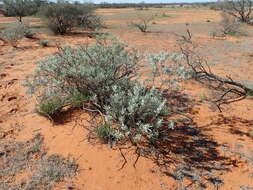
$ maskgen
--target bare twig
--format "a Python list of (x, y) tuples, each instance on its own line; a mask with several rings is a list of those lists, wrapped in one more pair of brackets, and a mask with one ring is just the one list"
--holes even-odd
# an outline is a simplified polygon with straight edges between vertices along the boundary
[(123, 148), (119, 148), (120, 153), (124, 160), (124, 162), (121, 167), (121, 168), (118, 169), (121, 170), (122, 170), (127, 163), (126, 157), (125, 156), (122, 151)]
[[(230, 76), (226, 76), (226, 78), (220, 77), (213, 73), (209, 65), (208, 64), (207, 60), (197, 54), (194, 49), (192, 39), (191, 41), (192, 35), (188, 28), (187, 30), (187, 36), (181, 36), (181, 39), (179, 45), (182, 54), (183, 54), (186, 65), (194, 72), (195, 79), (199, 80), (197, 81), (203, 82), (203, 80), (210, 82), (214, 82), (218, 83), (216, 90), (224, 91), (226, 89), (222, 88), (226, 85), (231, 87), (227, 90), (221, 95), (219, 99), (214, 101), (221, 112), (221, 110), (220, 105), (225, 104), (227, 104), (244, 99), (246, 97), (247, 93), (251, 91), (252, 90), (241, 83), (237, 81), (234, 81)], [(226, 98), (228, 94), (232, 94), (237, 96), (237, 98)]]

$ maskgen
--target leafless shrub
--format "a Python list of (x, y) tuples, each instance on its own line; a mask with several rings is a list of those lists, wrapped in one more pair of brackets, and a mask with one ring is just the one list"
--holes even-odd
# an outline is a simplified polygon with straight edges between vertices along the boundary
[(229, 14), (236, 18), (240, 21), (244, 23), (251, 24), (252, 24), (253, 20), (253, 4), (252, 0), (225, 0), (224, 3), (220, 4), (222, 7), (220, 8)]
[(130, 23), (132, 24), (129, 24), (135, 28), (139, 29), (140, 31), (144, 33), (148, 32), (148, 28), (149, 28), (151, 22), (153, 21), (154, 17), (155, 16), (148, 16), (142, 15), (144, 16), (139, 16), (138, 19), (138, 21)]
[(243, 23), (239, 22), (239, 20), (235, 17), (234, 17), (229, 14), (225, 12), (221, 12), (222, 20), (220, 23), (221, 28), (222, 26), (222, 31), (225, 35), (229, 35), (238, 36), (247, 35), (247, 31), (246, 33), (245, 28), (246, 27)]

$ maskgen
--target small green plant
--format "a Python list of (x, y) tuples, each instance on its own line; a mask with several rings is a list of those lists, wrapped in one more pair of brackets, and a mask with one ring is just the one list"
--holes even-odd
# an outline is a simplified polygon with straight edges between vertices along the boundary
[(87, 94), (85, 94), (81, 93), (77, 91), (73, 93), (72, 93), (69, 98), (70, 103), (72, 107), (80, 107), (86, 102), (90, 99), (89, 98)]
[(203, 102), (207, 100), (208, 99), (206, 95), (207, 94), (201, 93), (199, 96), (200, 101)]
[(46, 116), (53, 118), (54, 116), (60, 112), (63, 107), (63, 102), (60, 98), (56, 98), (54, 99), (45, 101), (45, 102), (42, 101), (39, 105), (38, 112), (43, 115)]
[(96, 128), (96, 133), (99, 138), (105, 142), (110, 143), (112, 143), (115, 139), (114, 132), (110, 125), (101, 125)]
[(48, 40), (41, 40), (40, 39), (39, 44), (44, 47), (49, 47), (50, 44)]

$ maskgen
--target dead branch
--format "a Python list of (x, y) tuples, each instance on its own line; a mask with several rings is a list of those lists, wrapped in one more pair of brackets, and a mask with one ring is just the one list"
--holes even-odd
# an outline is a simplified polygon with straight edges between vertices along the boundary
[[(238, 81), (234, 81), (231, 77), (227, 76), (226, 78), (221, 77), (212, 72), (211, 68), (208, 64), (207, 60), (196, 53), (195, 48), (192, 41), (192, 35), (188, 28), (187, 30), (187, 36), (181, 36), (181, 40), (180, 38), (179, 43), (180, 50), (184, 58), (186, 64), (194, 73), (194, 75), (195, 79), (202, 83), (207, 81), (209, 83), (214, 82), (218, 84), (216, 88), (216, 90), (223, 91), (223, 93), (218, 99), (213, 101), (216, 104), (220, 111), (221, 111), (220, 105), (225, 104), (229, 104), (236, 101), (239, 101), (245, 98), (249, 92), (253, 91), (252, 90)], [(228, 94), (236, 95), (236, 98), (228, 98)], [(229, 86), (229, 88), (224, 88), (224, 86)]]
[(133, 165), (134, 167), (135, 169), (136, 167), (136, 165), (141, 155), (140, 153), (140, 149), (141, 150), (138, 146), (135, 152), (137, 155), (137, 157)]
[(123, 148), (119, 148), (120, 153), (124, 160), (124, 162), (121, 167), (120, 169), (119, 167), (119, 170), (123, 169), (126, 164), (127, 164), (127, 160), (125, 156), (122, 151)]

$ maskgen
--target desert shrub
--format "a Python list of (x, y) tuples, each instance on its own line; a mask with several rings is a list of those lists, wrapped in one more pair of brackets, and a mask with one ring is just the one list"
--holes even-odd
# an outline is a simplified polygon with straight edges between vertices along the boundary
[(138, 29), (142, 32), (144, 33), (148, 32), (148, 28), (150, 27), (150, 24), (154, 18), (153, 16), (146, 16), (142, 15), (144, 16), (140, 16), (137, 21), (131, 23), (130, 26), (131, 26)]
[[(101, 114), (106, 122), (105, 125), (112, 126), (114, 140), (117, 141), (128, 139), (132, 142), (155, 139), (159, 136), (159, 130), (163, 127), (172, 127), (171, 122), (164, 121), (163, 117), (169, 115), (169, 109), (166, 105), (166, 101), (162, 94), (162, 92), (155, 87), (156, 82), (153, 78), (160, 77), (162, 72), (158, 71), (161, 66), (165, 73), (169, 74), (171, 79), (175, 80), (174, 73), (174, 68), (179, 69), (178, 74), (183, 76), (182, 67), (177, 64), (173, 69), (173, 65), (166, 66), (162, 64), (172, 57), (170, 54), (162, 53), (158, 55), (144, 56), (138, 55), (135, 49), (127, 48), (127, 45), (114, 40), (109, 43), (103, 43), (103, 40), (99, 40), (95, 45), (83, 46), (76, 48), (65, 47), (56, 55), (50, 57), (38, 63), (38, 67), (33, 78), (28, 78), (26, 84), (29, 88), (29, 92), (36, 95), (40, 102), (46, 102), (60, 96), (64, 106), (69, 104), (74, 108), (73, 104), (82, 105), (84, 110), (92, 110)], [(146, 60), (150, 68), (153, 69), (153, 76), (144, 83), (139, 80), (141, 67), (140, 60)], [(53, 106), (57, 111), (61, 108), (61, 104), (58, 106)], [(49, 111), (43, 111), (47, 113), (54, 113), (54, 109)], [(165, 83), (169, 86), (170, 82), (166, 79)], [(75, 97), (73, 102), (73, 92), (75, 92)], [(46, 104), (48, 108), (52, 108)]]
[(102, 20), (98, 15), (91, 14), (87, 14), (83, 16), (82, 17), (80, 21), (80, 26), (85, 29), (92, 30), (98, 30), (104, 27), (105, 27)]
[(243, 23), (239, 22), (237, 18), (234, 17), (229, 14), (223, 12), (221, 15), (222, 16), (222, 20), (220, 24), (222, 28), (222, 32), (226, 35), (230, 35), (237, 36), (247, 35), (247, 31), (246, 33), (245, 28), (246, 27)]
[(38, 42), (41, 46), (46, 47), (48, 47), (50, 44), (51, 43), (47, 40), (39, 40), (39, 42)]
[(97, 16), (93, 15), (93, 12), (92, 14), (93, 9), (91, 6), (87, 6), (84, 4), (73, 4), (66, 2), (59, 2), (57, 3), (52, 3), (42, 7), (40, 13), (40, 15), (44, 17), (48, 26), (54, 33), (59, 34), (64, 34), (68, 33), (72, 31), (74, 27), (82, 26), (88, 28), (94, 29), (94, 28), (98, 27), (99, 20)]
[(24, 37), (32, 37), (34, 34), (30, 29), (29, 27), (22, 23), (18, 22), (16, 22), (16, 23), (8, 25), (5, 29), (1, 31), (0, 36), (1, 39), (6, 42), (12, 45), (13, 47), (17, 47), (17, 42)]
[[(33, 81), (35, 90), (41, 94), (41, 97), (49, 98), (53, 95), (60, 96), (69, 97), (74, 90), (82, 94), (92, 95), (96, 95), (95, 100), (100, 104), (106, 104), (106, 100), (111, 93), (113, 85), (119, 85), (127, 80), (128, 82), (130, 77), (134, 76), (139, 58), (135, 55), (125, 50), (124, 44), (114, 43), (110, 46), (106, 46), (102, 44), (98, 43), (96, 45), (84, 46), (75, 49), (68, 47), (63, 48), (58, 55), (49, 57), (45, 60), (38, 63), (38, 69), (36, 73), (38, 79)], [(55, 79), (48, 81), (52, 73)], [(44, 86), (53, 87), (49, 89), (45, 89)], [(64, 85), (64, 89), (62, 89), (61, 85)]]

